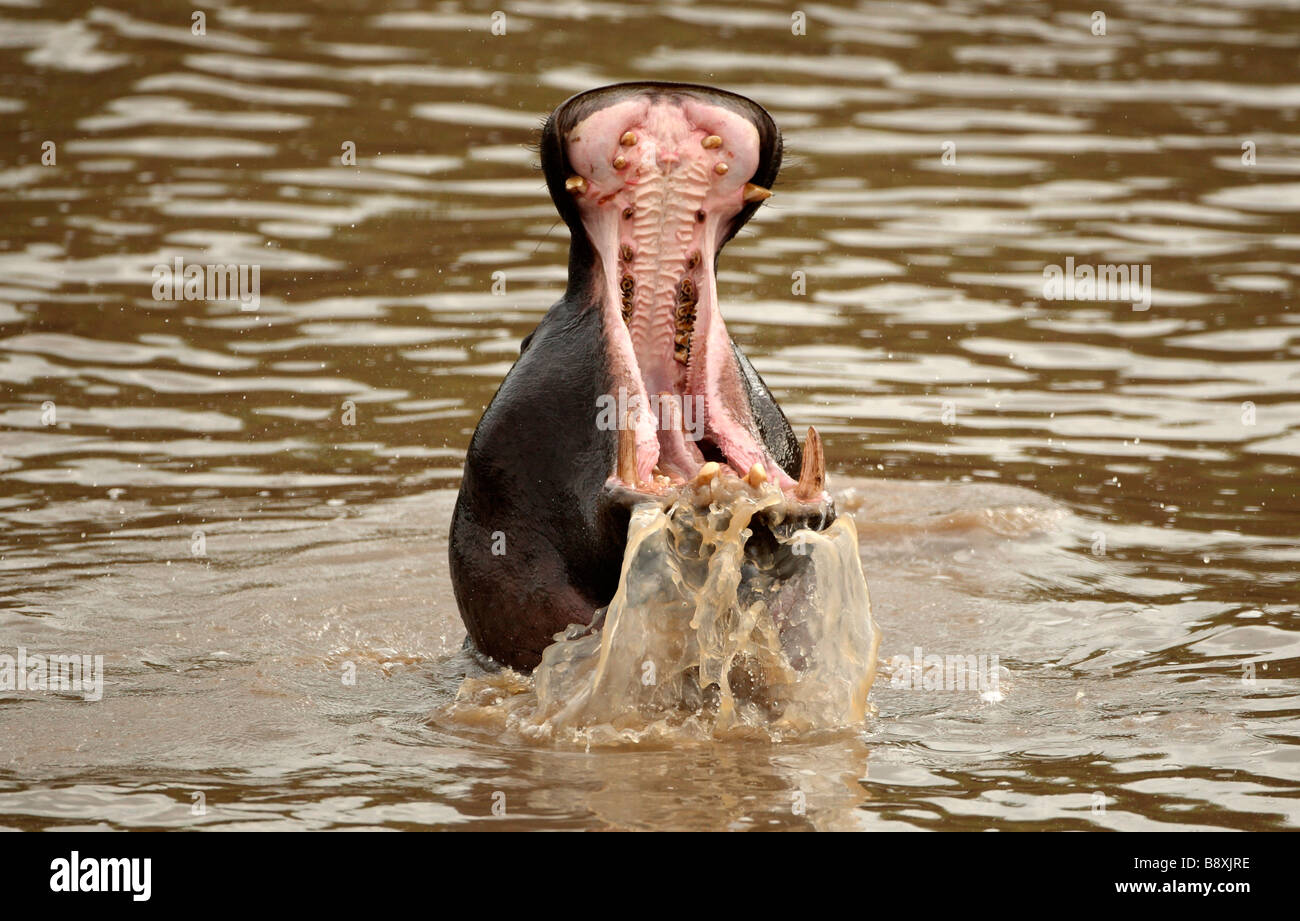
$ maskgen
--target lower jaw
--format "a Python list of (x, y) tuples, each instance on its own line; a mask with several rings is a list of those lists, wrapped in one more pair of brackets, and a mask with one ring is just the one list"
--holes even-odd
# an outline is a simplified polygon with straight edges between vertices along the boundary
[[(825, 466), (820, 439), (810, 427), (798, 481), (774, 461), (753, 425), (749, 395), (717, 304), (711, 253), (692, 253), (643, 252), (635, 265), (620, 259), (604, 273), (609, 284), (602, 308), (614, 375), (614, 423), (618, 429), (618, 454), (611, 482), (625, 490), (652, 500), (717, 482), (737, 481), (753, 490), (778, 489), (790, 505), (824, 505)], [(615, 273), (625, 281), (620, 290), (612, 284)], [(661, 283), (664, 277), (681, 279), (675, 284)], [(682, 278), (683, 265), (694, 271)]]
[(739, 437), (747, 440), (747, 454), (761, 458), (744, 465), (725, 455), (715, 444), (707, 427), (692, 440), (687, 430), (671, 423), (673, 418), (689, 422), (691, 415), (682, 405), (699, 402), (698, 419), (709, 419), (707, 399), (698, 395), (665, 393), (659, 396), (657, 420), (659, 439), (648, 446), (659, 453), (647, 457), (641, 430), (631, 416), (623, 417), (618, 432), (618, 448), (615, 468), (606, 485), (614, 499), (627, 507), (649, 501), (665, 506), (684, 500), (694, 505), (723, 504), (741, 499), (778, 499), (765, 505), (774, 510), (763, 517), (777, 521), (788, 519), (825, 525), (835, 518), (833, 504), (825, 490), (825, 465), (823, 445), (816, 429), (809, 427), (802, 451), (802, 463), (798, 481), (792, 478), (774, 462), (760, 441), (747, 432), (729, 432), (733, 444)]
[(607, 347), (612, 358), (617, 416), (613, 420), (620, 430), (619, 462), (614, 473), (624, 485), (654, 493), (696, 480), (705, 468), (744, 479), (755, 487), (769, 481), (788, 492), (798, 484), (772, 459), (753, 427), (748, 394), (716, 301), (716, 286), (712, 271), (712, 254), (696, 251), (640, 252), (634, 263), (621, 258), (605, 271), (608, 286), (602, 307), (606, 318)]
[(675, 507), (687, 506), (697, 511), (704, 510), (728, 516), (743, 505), (748, 507), (754, 533), (789, 539), (798, 529), (825, 530), (837, 517), (833, 500), (824, 492), (815, 498), (804, 499), (769, 482), (754, 483), (750, 478), (737, 476), (730, 468), (713, 462), (707, 462), (692, 478), (659, 477), (655, 483), (634, 487), (628, 486), (617, 477), (611, 477), (605, 487), (610, 501), (629, 510), (646, 505), (656, 505), (669, 512)]

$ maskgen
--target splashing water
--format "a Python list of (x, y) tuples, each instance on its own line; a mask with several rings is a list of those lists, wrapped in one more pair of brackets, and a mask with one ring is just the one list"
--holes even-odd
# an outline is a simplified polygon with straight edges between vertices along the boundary
[(467, 678), (449, 714), (463, 721), (494, 723), (493, 714), (526, 737), (540, 740), (566, 738), (598, 744), (664, 738), (764, 735), (772, 739), (860, 724), (869, 712), (868, 692), (875, 675), (879, 631), (873, 621), (852, 518), (841, 517), (821, 532), (781, 525), (782, 497), (770, 484), (755, 492), (732, 478), (683, 495), (667, 509), (650, 502), (633, 509), (617, 594), (593, 627), (573, 625), (545, 650), (531, 680), (509, 670), (483, 678)]

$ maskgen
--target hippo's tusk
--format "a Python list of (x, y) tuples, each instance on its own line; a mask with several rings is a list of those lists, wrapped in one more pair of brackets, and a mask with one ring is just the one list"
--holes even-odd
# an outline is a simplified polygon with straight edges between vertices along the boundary
[(803, 449), (803, 458), (800, 476), (794, 491), (794, 497), (805, 502), (819, 499), (824, 490), (825, 478), (825, 462), (822, 442), (815, 428), (810, 426)]
[(636, 488), (640, 486), (637, 468), (636, 434), (630, 415), (619, 430), (618, 447), (618, 454), (616, 467), (617, 475), (626, 485)]
[(753, 183), (746, 183), (744, 187), (743, 200), (747, 202), (759, 202), (771, 197), (773, 193), (768, 189)]

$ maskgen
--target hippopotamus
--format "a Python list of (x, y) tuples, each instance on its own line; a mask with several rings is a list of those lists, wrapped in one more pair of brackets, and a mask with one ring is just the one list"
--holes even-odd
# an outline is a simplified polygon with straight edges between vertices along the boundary
[(768, 111), (744, 96), (708, 87), (662, 81), (611, 85), (574, 95), (553, 111), (541, 131), (540, 160), (550, 195), (570, 233), (567, 288), (521, 345), (519, 356), (484, 413), (471, 440), (450, 530), (450, 572), (469, 646), (500, 664), (526, 671), (539, 664), (544, 649), (571, 624), (598, 625), (618, 586), (631, 509), (640, 502), (668, 502), (685, 487), (722, 476), (781, 491), (784, 504), (765, 520), (821, 529), (834, 520), (821, 441), (813, 428), (802, 446), (762, 378), (728, 335), (718, 304), (716, 267), (720, 251), (770, 195), (780, 165), (783, 138)]

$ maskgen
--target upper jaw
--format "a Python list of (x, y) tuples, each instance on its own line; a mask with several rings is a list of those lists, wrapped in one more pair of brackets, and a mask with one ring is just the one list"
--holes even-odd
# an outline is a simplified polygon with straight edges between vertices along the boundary
[[(711, 87), (684, 83), (644, 81), (615, 84), (576, 94), (556, 108), (544, 126), (541, 139), (541, 163), (552, 199), (576, 240), (586, 236), (570, 191), (566, 186), (575, 174), (574, 164), (570, 160), (567, 142), (572, 129), (593, 114), (630, 100), (684, 100), (737, 116), (750, 123), (757, 134), (759, 147), (756, 167), (750, 178), (754, 185), (770, 190), (780, 168), (782, 153), (782, 139), (774, 120), (762, 106), (741, 95)], [(760, 198), (747, 203), (739, 212), (719, 243), (719, 249), (757, 210)]]

